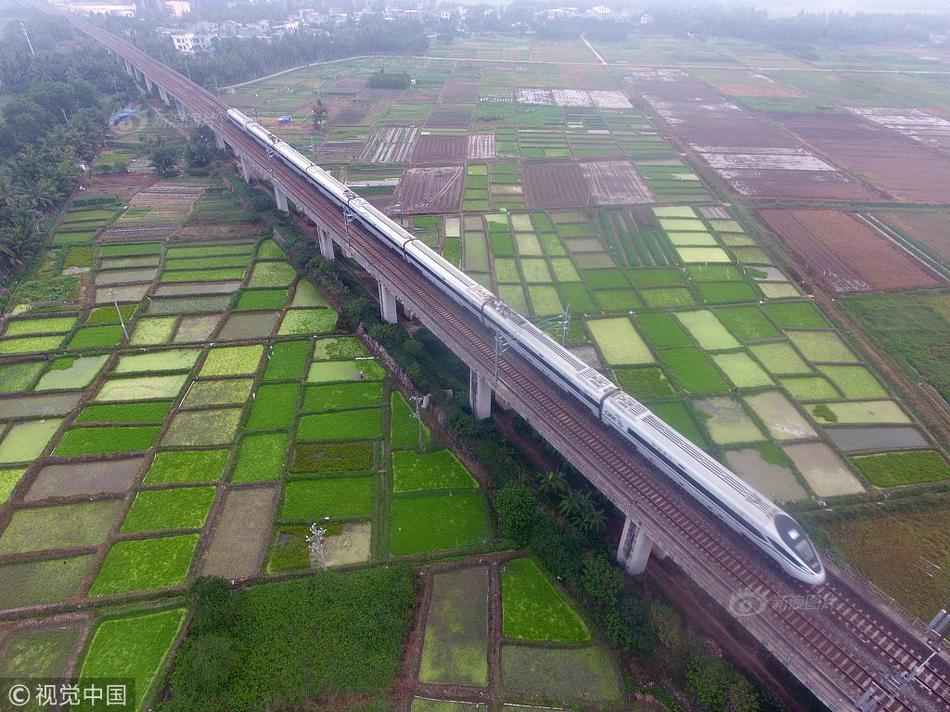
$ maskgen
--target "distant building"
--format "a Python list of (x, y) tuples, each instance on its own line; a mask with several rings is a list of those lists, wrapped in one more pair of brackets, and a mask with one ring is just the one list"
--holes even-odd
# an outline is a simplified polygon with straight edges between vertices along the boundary
[(81, 2), (70, 2), (65, 5), (66, 9), (70, 12), (77, 14), (90, 15), (105, 15), (131, 18), (136, 16), (136, 6), (132, 4), (87, 3)]
[(547, 17), (551, 19), (574, 17), (577, 15), (577, 8), (573, 7), (562, 7), (558, 8), (552, 8), (547, 10), (546, 13)]
[(309, 8), (298, 10), (298, 15), (301, 21), (302, 22), (309, 25), (320, 25), (328, 19), (326, 15), (317, 10)]
[(199, 33), (192, 31), (174, 32), (170, 34), (175, 50), (183, 54), (193, 54), (213, 51), (213, 43), (216, 35), (204, 33)]
[(167, 14), (173, 17), (179, 18), (191, 13), (191, 2), (188, 0), (164, 0), (163, 5)]
[(300, 29), (301, 25), (301, 20), (288, 20), (271, 26), (271, 30), (275, 33), (283, 33), (294, 32)]

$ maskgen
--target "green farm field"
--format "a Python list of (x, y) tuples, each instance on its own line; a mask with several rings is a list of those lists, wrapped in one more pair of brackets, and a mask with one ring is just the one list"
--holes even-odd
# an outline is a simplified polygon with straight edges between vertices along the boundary
[[(486, 499), (469, 471), (423, 426), (422, 433), (406, 401), (355, 336), (337, 331), (338, 315), (308, 281), (299, 279), (265, 228), (253, 221), (238, 225), (228, 216), (240, 207), (211, 181), (187, 181), (188, 190), (215, 194), (161, 216), (187, 224), (195, 207), (213, 239), (187, 242), (138, 238), (101, 244), (91, 231), (83, 237), (93, 282), (109, 283), (118, 272), (142, 288), (118, 293), (119, 308), (76, 301), (37, 311), (26, 301), (0, 334), (0, 394), (24, 404), (0, 418), (0, 507), (11, 514), (0, 533), (0, 609), (52, 607), (82, 602), (104, 612), (93, 614), (89, 643), (77, 661), (83, 675), (132, 677), (136, 682), (135, 709), (146, 709), (177, 648), (185, 590), (206, 572), (238, 580), (288, 571), (299, 573), (347, 565), (388, 564), (393, 557), (452, 556), (460, 549), (490, 549), (494, 536)], [(301, 669), (301, 686), (279, 692), (283, 699), (315, 694), (326, 683), (341, 689), (385, 691), (402, 650), (406, 607), (414, 599), (404, 575), (380, 566), (363, 577), (391, 587), (376, 599), (392, 616), (392, 636), (375, 682), (367, 682), (364, 654), (359, 668), (323, 683)], [(38, 656), (47, 656), (50, 675), (62, 674), (64, 639), (15, 635), (13, 647), (0, 651), (0, 669), (14, 671)], [(345, 603), (323, 625), (358, 647), (358, 623), (367, 611)], [(313, 522), (325, 523), (326, 561), (308, 557), (304, 538)], [(125, 603), (145, 595), (175, 607), (159, 612), (139, 611)], [(254, 685), (229, 697), (228, 709), (254, 709)], [(247, 621), (262, 620), (269, 596), (265, 589)], [(177, 670), (194, 653), (189, 639), (178, 654)], [(184, 687), (181, 699), (207, 700), (204, 692)], [(336, 628), (342, 616), (353, 616), (354, 627)], [(364, 584), (342, 577), (339, 591)], [(118, 658), (114, 646), (124, 646), (134, 658)], [(101, 560), (87, 552), (102, 546)], [(221, 237), (219, 227), (239, 237)], [(37, 477), (24, 477), (35, 464)], [(442, 527), (419, 526), (436, 520)]]
[[(54, 677), (66, 673), (135, 679), (134, 709), (173, 712), (307, 708), (373, 712), (486, 712), (490, 709), (627, 709), (641, 669), (622, 670), (579, 589), (569, 587), (510, 538), (477, 469), (416, 416), (417, 405), (353, 332), (354, 315), (295, 269), (274, 237), (275, 213), (253, 211), (231, 168), (158, 179), (112, 194), (100, 173), (87, 181), (103, 201), (70, 203), (51, 223), (49, 243), (5, 301), (0, 322), (0, 615), (30, 623), (0, 624), (0, 676), (21, 674), (30, 664)], [(932, 613), (945, 589), (947, 446), (816, 295), (802, 268), (767, 235), (749, 196), (732, 192), (645, 102), (637, 83), (654, 75), (705, 83), (750, 114), (765, 119), (891, 106), (950, 119), (950, 85), (926, 75), (875, 71), (928, 66), (897, 48), (823, 48), (811, 62), (750, 41), (642, 35), (636, 43), (470, 35), (432, 41), (426, 57), (370, 58), (314, 65), (221, 92), (540, 327), (768, 497), (796, 512), (821, 545), (919, 617)], [(838, 304), (910, 380), (948, 397), (948, 290), (869, 291), (839, 298)], [(106, 147), (96, 166), (145, 165), (144, 147), (127, 141)], [(411, 76), (406, 89), (369, 89), (367, 79), (379, 70)], [(917, 208), (842, 204), (838, 207), (892, 217)], [(330, 111), (324, 127), (313, 126), (312, 105), (318, 95)], [(931, 258), (940, 254), (936, 236), (916, 245)], [(592, 579), (592, 561), (579, 555), (575, 565)]]
[[(872, 495), (881, 490), (946, 482), (948, 474), (942, 447), (838, 325), (817, 307), (785, 256), (774, 252), (740, 198), (727, 207), (712, 196), (724, 194), (707, 171), (695, 172), (662, 137), (655, 118), (623, 103), (623, 97), (636, 98), (636, 83), (626, 81), (644, 65), (678, 66), (753, 112), (810, 112), (822, 107), (915, 107), (939, 116), (950, 98), (944, 85), (926, 78), (848, 71), (912, 65), (911, 57), (896, 50), (877, 55), (865, 48), (820, 52), (820, 65), (841, 71), (815, 72), (809, 63), (758, 43), (712, 38), (683, 43), (660, 37), (644, 37), (634, 48), (599, 40), (592, 44), (611, 65), (606, 71), (590, 53), (582, 66), (520, 65), (521, 76), (504, 76), (505, 62), (458, 65), (460, 56), (528, 59), (542, 56), (544, 43), (469, 37), (431, 51), (440, 60), (438, 77), (412, 59), (398, 62), (403, 71), (433, 80), (440, 90), (429, 117), (462, 111), (468, 118), (444, 131), (469, 137), (473, 153), (442, 161), (465, 166), (462, 193), (454, 209), (436, 214), (415, 207), (402, 223), (530, 319), (555, 321), (570, 308), (567, 345), (767, 495), (790, 506), (811, 507), (816, 500)], [(946, 307), (942, 291), (907, 294), (867, 294), (841, 300), (882, 350), (895, 357), (913, 380), (924, 380), (946, 396)], [(652, 196), (648, 203), (600, 205), (568, 167), (609, 160), (629, 160)], [(363, 130), (336, 125), (334, 133), (367, 140), (378, 125), (413, 110), (418, 93), (409, 90), (395, 100), (395, 112), (363, 111)], [(418, 165), (414, 152), (403, 146), (402, 158), (386, 166), (390, 175)], [(325, 70), (337, 81), (362, 76), (367, 68), (344, 65)], [(562, 161), (558, 181), (539, 184), (540, 167), (553, 166)], [(328, 162), (357, 169), (358, 160), (326, 154)], [(402, 441), (411, 446), (417, 436), (408, 420)], [(298, 88), (316, 80), (309, 70), (300, 74)], [(357, 90), (346, 101), (374, 101)], [(610, 102), (596, 91), (616, 92)]]

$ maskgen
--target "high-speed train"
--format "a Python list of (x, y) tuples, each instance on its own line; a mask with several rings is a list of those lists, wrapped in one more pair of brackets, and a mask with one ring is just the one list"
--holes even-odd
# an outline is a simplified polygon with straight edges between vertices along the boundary
[(342, 206), (372, 234), (401, 253), (403, 257), (454, 300), (476, 314), (524, 356), (631, 443), (637, 451), (663, 471), (718, 518), (774, 559), (788, 575), (811, 585), (822, 584), (826, 573), (817, 552), (800, 525), (781, 509), (672, 428), (618, 386), (579, 359), (480, 285), (309, 159), (238, 110), (229, 109), (228, 119), (268, 150), (268, 155), (285, 163), (335, 204)]

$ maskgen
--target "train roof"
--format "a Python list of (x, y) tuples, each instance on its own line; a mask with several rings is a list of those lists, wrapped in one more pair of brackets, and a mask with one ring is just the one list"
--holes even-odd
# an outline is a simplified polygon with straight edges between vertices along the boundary
[(739, 499), (742, 506), (753, 509), (764, 518), (771, 520), (779, 510), (774, 504), (748, 485), (744, 481), (648, 410), (646, 415), (639, 419), (641, 429), (650, 431), (648, 435), (658, 441), (667, 448), (677, 450), (689, 460), (683, 463), (689, 466), (694, 474), (702, 475), (705, 481), (713, 486), (720, 494), (733, 500)]

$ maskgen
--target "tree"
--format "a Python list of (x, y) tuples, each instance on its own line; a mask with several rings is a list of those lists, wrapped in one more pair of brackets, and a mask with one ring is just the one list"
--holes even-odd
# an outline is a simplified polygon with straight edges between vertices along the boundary
[(542, 514), (535, 522), (530, 540), (530, 547), (549, 571), (557, 577), (566, 579), (573, 582), (578, 582), (581, 574), (581, 563), (584, 549), (578, 538), (566, 532), (549, 516)]
[(382, 67), (378, 72), (371, 74), (368, 80), (367, 85), (371, 88), (398, 89), (404, 89), (409, 87), (411, 83), (411, 78), (409, 74), (404, 72), (396, 73), (386, 73)]
[(237, 650), (233, 638), (223, 635), (206, 634), (189, 637), (178, 657), (183, 663), (176, 666), (171, 677), (171, 682), (176, 694), (162, 709), (180, 710), (182, 703), (187, 700), (200, 700), (202, 704), (201, 711), (221, 709), (214, 703), (227, 689), (241, 669), (242, 660)]
[(189, 589), (189, 594), (194, 610), (194, 614), (191, 626), (192, 631), (199, 634), (226, 631), (233, 623), (239, 612), (239, 594), (233, 590), (228, 582), (224, 578), (208, 576), (201, 576), (196, 579)]
[(567, 489), (567, 483), (563, 472), (558, 470), (554, 471), (550, 471), (538, 474), (537, 479), (537, 485), (540, 492), (547, 496), (554, 496), (559, 495)]
[(726, 661), (712, 656), (707, 653), (701, 653), (694, 656), (689, 664), (686, 676), (687, 686), (694, 700), (702, 709), (717, 712), (755, 712), (760, 709), (759, 697), (748, 680)]
[(160, 136), (155, 139), (149, 139), (147, 142), (149, 159), (152, 166), (160, 176), (165, 177), (173, 175), (177, 172), (177, 168), (182, 156), (181, 148), (177, 145)]
[(589, 558), (584, 561), (581, 582), (584, 589), (588, 596), (602, 608), (616, 608), (618, 604), (625, 585), (625, 575), (606, 554), (600, 554)]
[(313, 108), (313, 128), (315, 132), (323, 129), (329, 117), (329, 111), (323, 103), (321, 99), (317, 98), (316, 102)]
[(597, 533), (603, 528), (606, 523), (606, 515), (604, 511), (594, 503), (591, 499), (587, 499), (582, 511), (573, 517), (572, 523), (582, 531), (591, 534)]
[(193, 130), (185, 150), (185, 159), (189, 168), (203, 167), (209, 165), (217, 153), (215, 137), (213, 131), (208, 125), (201, 124)]
[(578, 490), (568, 490), (562, 496), (558, 504), (558, 512), (572, 522), (580, 515), (591, 505), (589, 493)]
[(622, 600), (619, 613), (625, 628), (630, 634), (628, 650), (638, 656), (646, 657), (653, 656), (659, 643), (656, 631), (651, 621), (649, 604), (643, 597), (631, 595), (625, 595)]
[(36, 228), (32, 212), (23, 206), (8, 205), (0, 213), (0, 276), (13, 273), (22, 268), (26, 262), (35, 252), (39, 245), (36, 232)]
[(36, 54), (30, 53), (18, 23), (10, 23), (0, 40), (0, 77), (5, 98), (0, 125), (0, 279), (6, 282), (27, 265), (42, 243), (45, 234), (38, 230), (37, 223), (62, 205), (76, 185), (82, 163), (90, 161), (100, 146), (114, 90), (121, 87), (116, 98), (124, 101), (132, 84), (101, 49), (92, 49), (92, 42), (72, 42), (66, 52), (58, 48), (62, 40), (75, 35), (66, 21), (39, 15), (31, 19), (30, 32)]
[(529, 488), (517, 482), (508, 482), (497, 493), (495, 499), (495, 507), (502, 533), (505, 537), (522, 544), (527, 540), (531, 533), (537, 507), (534, 496)]
[(660, 643), (660, 657), (664, 665), (675, 673), (680, 673), (689, 659), (693, 648), (693, 642), (683, 625), (680, 615), (668, 605), (652, 602), (649, 611), (649, 619)]

